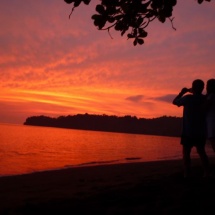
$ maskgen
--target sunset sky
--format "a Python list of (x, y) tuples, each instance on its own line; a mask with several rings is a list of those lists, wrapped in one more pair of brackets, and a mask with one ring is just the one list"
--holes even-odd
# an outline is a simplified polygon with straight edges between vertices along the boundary
[(72, 115), (80, 113), (116, 115), (120, 116), (129, 115), (147, 118), (157, 117), (165, 115), (170, 116), (182, 116), (182, 109), (172, 105), (172, 98), (184, 87), (190, 87), (193, 80), (199, 78), (205, 81), (215, 76), (215, 2), (205, 2), (201, 5), (197, 4), (197, 0), (179, 1), (174, 10), (174, 25), (177, 30), (173, 30), (169, 21), (164, 24), (157, 22), (153, 23), (148, 29), (148, 35), (144, 45), (134, 47), (131, 40), (127, 40), (126, 35), (121, 37), (119, 32), (111, 31), (112, 39), (107, 31), (98, 31), (91, 18), (97, 1), (95, 0), (89, 6), (83, 5), (75, 10), (70, 19), (71, 5), (66, 4), (63, 0), (53, 0), (49, 1), (39, 0), (25, 0), (20, 1), (12, 0), (8, 1), (0, 1), (0, 100), (0, 122), (22, 124), (28, 116), (43, 115), (55, 117), (63, 115)]

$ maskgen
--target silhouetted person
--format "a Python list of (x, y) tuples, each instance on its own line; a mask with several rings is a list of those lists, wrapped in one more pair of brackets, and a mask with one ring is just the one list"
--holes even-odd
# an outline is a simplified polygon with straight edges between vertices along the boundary
[(206, 109), (207, 107), (206, 113), (207, 131), (207, 137), (211, 144), (214, 151), (215, 153), (215, 79), (209, 79), (207, 82), (206, 88), (207, 92)]
[[(190, 175), (191, 161), (190, 155), (192, 147), (196, 147), (198, 153), (202, 162), (204, 169), (204, 176), (208, 175), (208, 159), (207, 155), (205, 151), (206, 137), (206, 131), (205, 112), (203, 106), (206, 100), (206, 96), (202, 94), (204, 87), (204, 83), (201, 79), (197, 79), (193, 81), (191, 89), (183, 88), (176, 98), (173, 100), (173, 104), (179, 106), (183, 106), (183, 122), (181, 138), (181, 144), (183, 147), (183, 151), (184, 173), (184, 177), (188, 177)], [(183, 95), (187, 93), (190, 94)]]

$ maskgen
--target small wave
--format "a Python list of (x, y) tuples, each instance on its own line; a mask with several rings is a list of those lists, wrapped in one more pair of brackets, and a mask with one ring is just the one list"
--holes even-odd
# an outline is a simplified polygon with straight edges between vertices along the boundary
[(129, 157), (125, 158), (125, 160), (139, 160), (143, 158), (140, 157)]
[(170, 160), (181, 159), (182, 156), (181, 155), (178, 155), (174, 156), (163, 156), (158, 158), (159, 161), (160, 159), (163, 160)]
[(16, 155), (21, 156), (33, 156), (39, 154), (35, 152), (28, 153), (30, 152), (22, 152), (14, 151), (10, 151), (6, 153), (13, 156), (15, 155), (16, 157)]
[(109, 161), (95, 161), (83, 163), (75, 165), (67, 165), (63, 167), (67, 167), (66, 168), (77, 166), (81, 166), (96, 165), (105, 164), (119, 162), (119, 160), (113, 160)]

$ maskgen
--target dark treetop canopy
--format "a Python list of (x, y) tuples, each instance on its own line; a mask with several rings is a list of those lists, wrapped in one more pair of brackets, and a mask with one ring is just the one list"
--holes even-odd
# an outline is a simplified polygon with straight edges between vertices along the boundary
[[(122, 37), (127, 32), (127, 39), (133, 38), (133, 45), (136, 46), (137, 44), (141, 45), (144, 43), (144, 39), (148, 34), (146, 28), (152, 21), (156, 19), (163, 23), (168, 19), (171, 23), (173, 29), (175, 29), (172, 22), (175, 17), (172, 17), (173, 7), (177, 5), (177, 0), (100, 0), (100, 4), (97, 5), (95, 9), (97, 13), (91, 16), (94, 21), (94, 25), (98, 27), (99, 30), (106, 30), (109, 32), (110, 28), (120, 32)], [(73, 12), (74, 8), (78, 7), (82, 2), (88, 6), (91, 0), (63, 0), (67, 3), (73, 5), (71, 14)], [(196, 0), (200, 4), (204, 1), (210, 2), (211, 0)]]

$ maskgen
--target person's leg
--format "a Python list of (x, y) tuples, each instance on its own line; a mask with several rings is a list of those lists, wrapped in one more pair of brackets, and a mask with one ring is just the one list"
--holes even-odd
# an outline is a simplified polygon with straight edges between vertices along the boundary
[(191, 150), (192, 147), (184, 145), (183, 146), (183, 155), (184, 171), (184, 177), (189, 177), (190, 175), (191, 164), (191, 160), (190, 156)]
[(211, 138), (209, 140), (213, 150), (215, 153), (215, 137)]
[(209, 162), (208, 157), (205, 150), (205, 145), (198, 145), (200, 146), (196, 146), (197, 152), (199, 154), (204, 170), (204, 176), (208, 176), (209, 172)]

